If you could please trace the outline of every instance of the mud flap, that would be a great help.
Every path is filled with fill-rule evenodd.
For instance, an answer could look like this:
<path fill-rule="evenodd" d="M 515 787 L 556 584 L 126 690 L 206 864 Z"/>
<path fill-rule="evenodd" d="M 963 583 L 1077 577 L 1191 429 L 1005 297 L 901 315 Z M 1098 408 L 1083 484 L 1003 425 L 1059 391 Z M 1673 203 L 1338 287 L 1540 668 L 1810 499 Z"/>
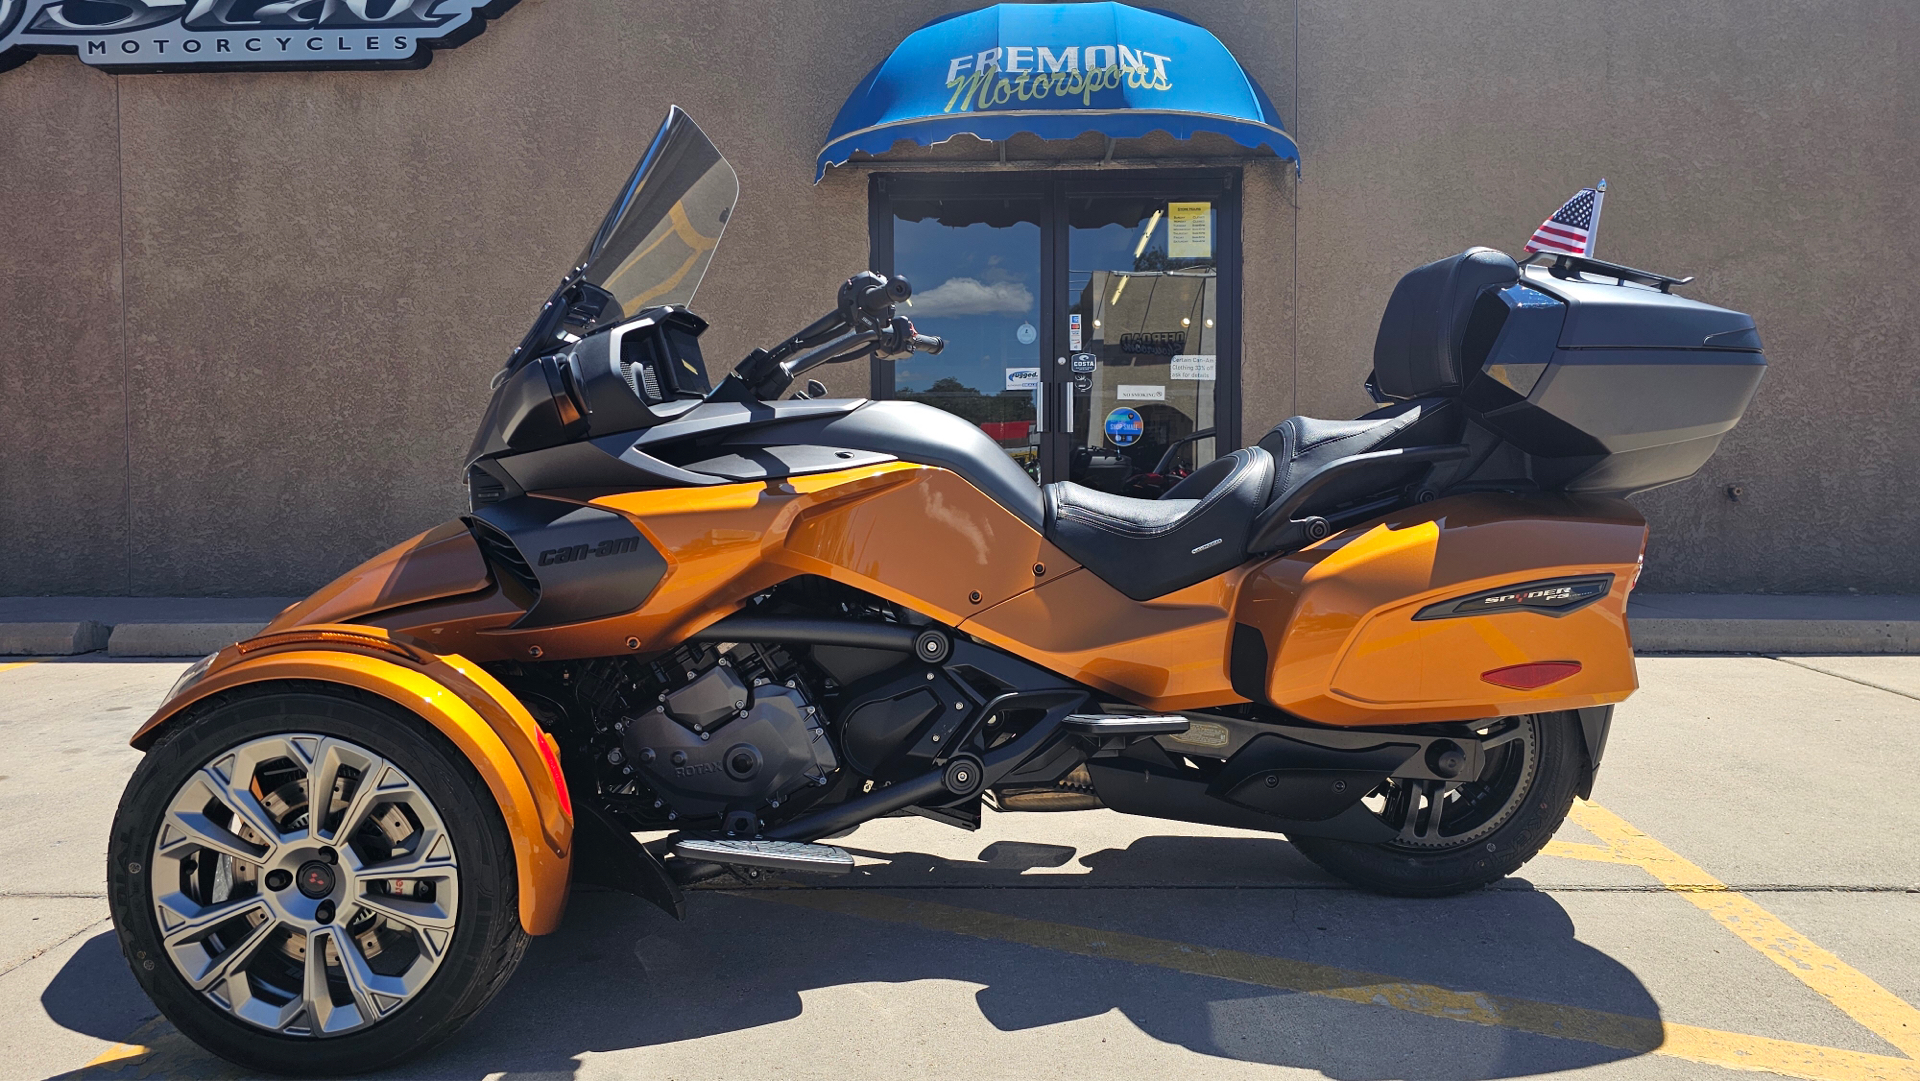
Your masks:
<path fill-rule="evenodd" d="M 1579 709 L 1575 711 L 1580 721 L 1586 755 L 1585 767 L 1577 791 L 1581 799 L 1590 799 L 1597 771 L 1608 740 L 1614 705 L 1606 705 Z"/>
<path fill-rule="evenodd" d="M 678 920 L 685 920 L 685 905 L 682 892 L 660 861 L 605 811 L 589 802 L 583 801 L 577 805 L 574 836 L 573 870 L 576 880 L 623 891 L 653 903 Z"/>

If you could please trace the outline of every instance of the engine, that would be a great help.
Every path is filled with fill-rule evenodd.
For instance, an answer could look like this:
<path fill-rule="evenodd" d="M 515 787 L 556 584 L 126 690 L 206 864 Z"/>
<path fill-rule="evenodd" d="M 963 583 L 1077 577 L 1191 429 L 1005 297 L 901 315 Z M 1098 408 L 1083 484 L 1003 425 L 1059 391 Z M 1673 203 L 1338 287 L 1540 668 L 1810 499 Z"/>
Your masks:
<path fill-rule="evenodd" d="M 727 830 L 752 831 L 761 817 L 808 789 L 824 789 L 840 767 L 818 701 L 801 666 L 781 647 L 746 643 L 719 648 L 691 642 L 656 660 L 609 659 L 589 662 L 564 676 L 591 723 L 591 734 L 580 749 L 591 760 L 601 796 L 608 805 L 644 821 L 681 824 L 718 820 Z"/>
<path fill-rule="evenodd" d="M 658 707 L 624 722 L 622 750 L 650 786 L 682 815 L 695 816 L 779 806 L 782 799 L 804 787 L 824 785 L 838 764 L 815 707 L 799 689 L 770 682 L 750 687 L 725 656 L 677 690 L 662 693 Z"/>

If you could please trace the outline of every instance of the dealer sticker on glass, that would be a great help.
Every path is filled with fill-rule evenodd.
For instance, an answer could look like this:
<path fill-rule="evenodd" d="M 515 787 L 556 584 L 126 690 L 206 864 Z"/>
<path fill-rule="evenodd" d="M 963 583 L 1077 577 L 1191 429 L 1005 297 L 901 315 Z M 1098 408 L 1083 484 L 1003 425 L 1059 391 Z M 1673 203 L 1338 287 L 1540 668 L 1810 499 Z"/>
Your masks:
<path fill-rule="evenodd" d="M 1171 378 L 1177 380 L 1214 380 L 1216 376 L 1216 356 L 1212 354 L 1174 355 L 1171 360 Z"/>

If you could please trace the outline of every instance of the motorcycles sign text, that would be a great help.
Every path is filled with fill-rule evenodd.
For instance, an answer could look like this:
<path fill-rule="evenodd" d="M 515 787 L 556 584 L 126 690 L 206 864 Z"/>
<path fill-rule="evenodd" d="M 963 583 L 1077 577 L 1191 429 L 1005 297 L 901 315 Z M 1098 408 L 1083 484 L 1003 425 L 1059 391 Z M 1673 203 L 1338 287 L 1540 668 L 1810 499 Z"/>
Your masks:
<path fill-rule="evenodd" d="M 500 14 L 513 0 L 0 0 L 0 70 L 17 65 L 38 52 L 70 51 L 94 66 L 147 71 L 246 68 L 418 67 L 430 60 L 429 48 L 456 45 L 482 30 L 486 18 Z"/>

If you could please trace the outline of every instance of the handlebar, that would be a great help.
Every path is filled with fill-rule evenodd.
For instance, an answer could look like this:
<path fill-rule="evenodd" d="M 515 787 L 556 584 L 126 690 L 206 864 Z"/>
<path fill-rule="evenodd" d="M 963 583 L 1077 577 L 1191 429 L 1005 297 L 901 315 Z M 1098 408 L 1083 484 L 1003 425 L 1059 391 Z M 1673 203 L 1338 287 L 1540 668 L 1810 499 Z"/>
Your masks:
<path fill-rule="evenodd" d="M 800 374 L 820 365 L 844 361 L 867 355 L 882 359 L 895 359 L 921 351 L 936 354 L 946 348 L 944 338 L 916 333 L 910 320 L 895 313 L 895 304 L 909 300 L 913 289 L 906 278 L 864 271 L 846 280 L 839 289 L 836 309 L 819 318 L 797 334 L 769 350 L 758 348 L 736 367 L 734 375 L 722 384 L 729 396 L 739 394 L 759 400 L 778 398 Z"/>

